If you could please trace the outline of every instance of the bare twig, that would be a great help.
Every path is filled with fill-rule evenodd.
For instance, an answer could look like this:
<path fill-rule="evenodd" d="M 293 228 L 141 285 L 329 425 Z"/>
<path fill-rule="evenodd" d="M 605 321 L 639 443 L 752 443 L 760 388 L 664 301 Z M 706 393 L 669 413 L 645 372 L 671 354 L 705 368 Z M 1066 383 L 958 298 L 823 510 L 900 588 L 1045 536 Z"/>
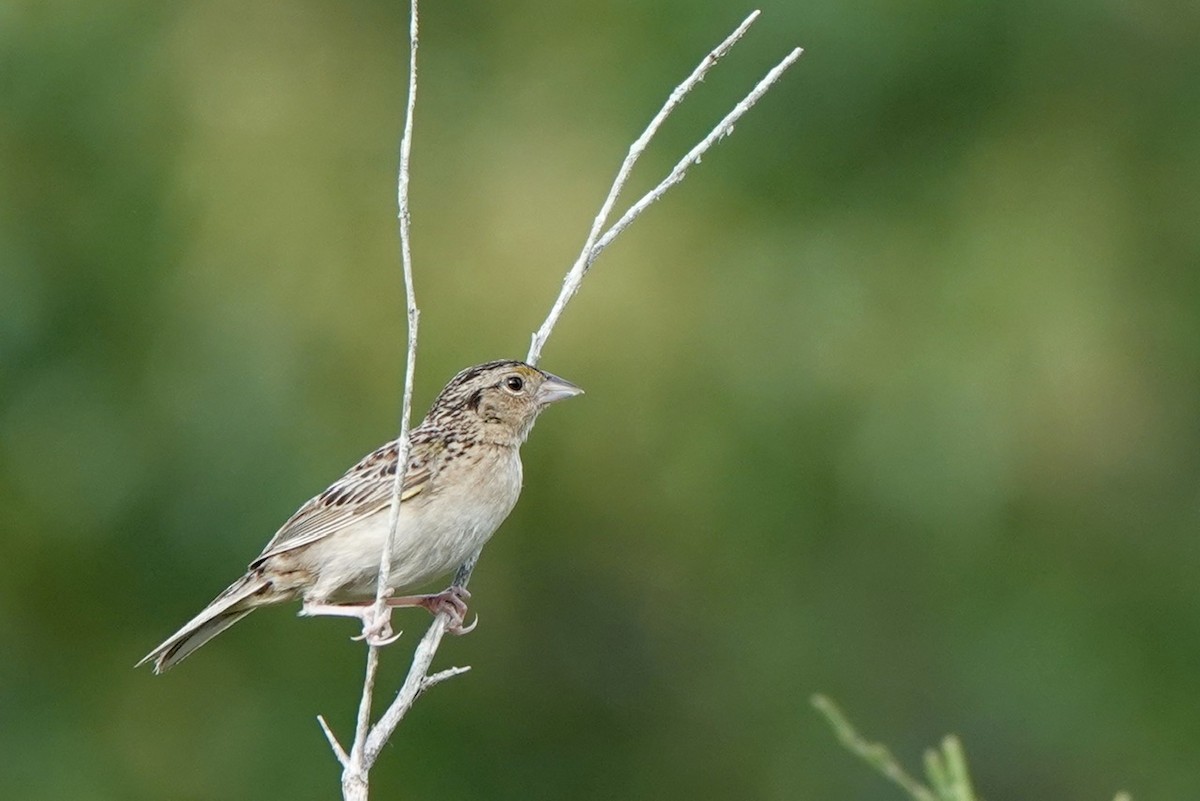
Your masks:
<path fill-rule="evenodd" d="M 416 648 L 408 674 L 396 697 L 373 728 L 367 740 L 364 756 L 372 763 L 424 688 L 428 672 L 447 627 L 450 618 L 448 613 L 441 613 L 436 616 L 434 621 Z"/>
<path fill-rule="evenodd" d="M 345 801 L 366 801 L 368 794 L 368 776 L 371 765 L 365 761 L 363 752 L 370 727 L 370 718 L 375 678 L 377 674 L 379 658 L 378 647 L 368 642 L 367 661 L 363 686 L 356 717 L 355 733 L 347 761 L 343 765 L 342 785 Z"/>
<path fill-rule="evenodd" d="M 409 77 L 404 129 L 400 148 L 397 190 L 399 232 L 407 315 L 407 352 L 400 429 L 396 442 L 397 453 L 387 536 L 381 554 L 372 620 L 377 625 L 391 615 L 386 603 L 391 565 L 391 554 L 398 527 L 403 483 L 409 450 L 409 435 L 418 333 L 419 311 L 416 305 L 413 279 L 410 234 L 411 219 L 408 194 L 417 82 L 417 57 L 419 41 L 419 15 L 418 0 L 410 0 L 410 46 Z M 367 752 L 374 685 L 379 659 L 379 647 L 368 640 L 367 663 L 356 721 L 354 741 L 347 756 L 322 717 L 320 723 L 343 768 L 342 787 L 345 801 L 365 801 L 368 797 L 369 774 L 375 755 Z"/>
<path fill-rule="evenodd" d="M 426 676 L 422 683 L 422 690 L 430 688 L 441 682 L 470 671 L 470 666 L 463 666 L 461 667 L 453 667 L 440 671 L 437 673 Z"/>
<path fill-rule="evenodd" d="M 702 81 L 708 70 L 727 53 L 761 13 L 755 10 L 730 35 L 708 54 L 688 77 L 672 91 L 666 102 L 631 147 L 593 223 L 592 228 L 576 261 L 566 275 L 559 295 L 542 325 L 532 336 L 526 361 L 533 365 L 540 359 L 545 343 L 567 304 L 578 290 L 584 277 L 600 253 L 638 216 L 670 188 L 684 178 L 688 167 L 699 162 L 704 153 L 717 141 L 732 132 L 734 125 L 803 52 L 797 47 L 768 73 L 748 95 L 698 144 L 683 158 L 662 182 L 638 201 L 610 228 L 601 236 L 601 232 L 635 164 L 663 122 L 689 92 Z"/>
<path fill-rule="evenodd" d="M 797 47 L 765 75 L 748 95 L 734 107 L 709 134 L 680 160 L 668 175 L 656 187 L 641 198 L 594 244 L 589 261 L 594 259 L 638 216 L 649 206 L 663 196 L 670 187 L 682 181 L 691 165 L 698 164 L 706 151 L 719 140 L 732 133 L 735 123 L 758 101 L 781 75 L 789 67 L 799 58 L 803 51 Z"/>
<path fill-rule="evenodd" d="M 416 305 L 413 280 L 410 231 L 411 220 L 408 191 L 417 84 L 418 25 L 418 0 L 411 0 L 409 81 L 404 130 L 401 141 L 398 174 L 398 218 L 408 326 L 407 335 L 408 343 L 402 407 L 400 435 L 397 439 L 397 467 L 393 484 L 388 531 L 381 557 L 376 592 L 376 616 L 386 614 L 387 606 L 385 602 L 391 565 L 391 552 L 397 531 L 403 483 L 407 462 L 419 319 L 419 311 Z"/>
<path fill-rule="evenodd" d="M 595 219 L 579 256 L 565 277 L 562 291 L 543 324 L 533 336 L 526 360 L 529 364 L 535 364 L 549 335 L 571 297 L 577 292 L 583 278 L 594 259 L 593 248 L 634 166 L 663 122 L 693 88 L 702 81 L 709 70 L 729 51 L 762 12 L 755 10 L 723 41 L 706 56 L 687 78 L 670 93 L 667 100 L 642 133 L 632 144 Z"/>
<path fill-rule="evenodd" d="M 317 718 L 319 724 L 339 762 L 344 768 L 349 761 L 349 757 L 329 726 L 323 715 L 318 715 Z"/>
<path fill-rule="evenodd" d="M 396 197 L 397 217 L 400 222 L 400 258 L 404 276 L 404 300 L 408 313 L 408 354 L 404 369 L 404 393 L 400 415 L 400 435 L 396 440 L 396 476 L 391 485 L 391 505 L 388 521 L 388 536 L 384 542 L 383 554 L 379 554 L 379 579 L 376 585 L 376 616 L 388 614 L 388 579 L 391 572 L 391 549 L 396 540 L 396 529 L 400 522 L 401 493 L 404 487 L 404 468 L 408 463 L 408 431 L 413 415 L 413 380 L 416 369 L 416 332 L 421 315 L 416 305 L 416 296 L 413 289 L 413 248 L 409 233 L 412 218 L 408 205 L 408 164 L 413 151 L 413 113 L 416 107 L 416 49 L 418 45 L 418 0 L 412 0 L 412 15 L 409 19 L 408 40 L 408 103 L 404 113 L 404 133 L 400 140 L 400 166 L 396 181 Z"/>

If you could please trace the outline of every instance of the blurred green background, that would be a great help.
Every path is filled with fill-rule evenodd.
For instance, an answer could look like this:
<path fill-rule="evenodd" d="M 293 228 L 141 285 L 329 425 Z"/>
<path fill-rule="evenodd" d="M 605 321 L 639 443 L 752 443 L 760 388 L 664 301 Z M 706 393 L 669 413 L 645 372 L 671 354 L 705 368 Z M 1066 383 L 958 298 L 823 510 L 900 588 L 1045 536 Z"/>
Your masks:
<path fill-rule="evenodd" d="M 548 412 L 526 447 L 526 493 L 484 557 L 473 584 L 479 631 L 445 643 L 437 664 L 475 667 L 420 701 L 373 772 L 373 798 L 898 799 L 897 792 L 842 751 L 806 699 L 821 690 L 909 763 L 946 731 L 962 735 L 984 798 L 1179 799 L 1200 794 L 1200 11 L 1193 2 L 851 3 L 768 2 L 758 26 L 672 120 L 638 169 L 633 192 L 649 186 L 795 43 L 808 52 L 726 141 L 604 255 L 550 341 L 542 365 L 585 386 L 588 396 Z M 394 171 L 406 76 L 406 6 L 380 2 L 76 2 L 5 3 L 0 25 L 0 797 L 30 799 L 324 799 L 338 796 L 338 769 L 314 721 L 323 712 L 340 733 L 350 730 L 364 659 L 352 623 L 261 611 L 162 678 L 131 665 L 234 579 L 291 511 L 397 429 L 403 343 Z M 427 3 L 412 193 L 418 299 L 423 312 L 417 383 L 418 416 L 448 377 L 466 364 L 525 353 L 628 145 L 669 91 L 751 8 L 723 2 L 511 3 Z M 405 638 L 386 655 L 382 685 L 396 687 L 426 616 L 404 612 Z"/>

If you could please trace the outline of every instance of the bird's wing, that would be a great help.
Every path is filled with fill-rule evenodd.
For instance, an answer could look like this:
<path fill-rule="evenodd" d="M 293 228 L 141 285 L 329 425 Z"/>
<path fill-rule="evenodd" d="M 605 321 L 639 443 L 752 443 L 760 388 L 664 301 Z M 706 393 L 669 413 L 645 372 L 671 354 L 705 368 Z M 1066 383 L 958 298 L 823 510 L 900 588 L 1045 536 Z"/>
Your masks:
<path fill-rule="evenodd" d="M 269 558 L 310 544 L 377 512 L 387 509 L 392 500 L 397 452 L 396 442 L 391 442 L 368 455 L 322 493 L 306 502 L 278 531 L 250 566 L 253 570 Z M 401 501 L 408 501 L 426 491 L 431 480 L 433 457 L 439 448 L 439 441 L 413 442 L 401 489 Z"/>

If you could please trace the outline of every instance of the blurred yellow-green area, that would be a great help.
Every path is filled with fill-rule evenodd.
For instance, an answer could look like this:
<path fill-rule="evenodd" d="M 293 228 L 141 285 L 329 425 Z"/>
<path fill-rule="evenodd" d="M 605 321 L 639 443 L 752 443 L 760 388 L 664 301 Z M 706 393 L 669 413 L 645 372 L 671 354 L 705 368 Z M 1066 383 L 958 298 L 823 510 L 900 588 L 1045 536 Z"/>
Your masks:
<path fill-rule="evenodd" d="M 587 396 L 548 411 L 525 447 L 525 495 L 484 555 L 472 586 L 479 630 L 445 642 L 434 667 L 474 666 L 419 700 L 373 771 L 372 797 L 415 799 L 894 799 L 897 792 L 842 751 L 806 699 L 823 691 L 909 765 L 946 731 L 963 737 L 980 795 L 989 799 L 1195 799 L 1200 778 L 1200 5 L 1180 2 L 790 2 L 766 2 L 762 20 L 677 113 L 639 165 L 629 197 L 649 187 L 796 43 L 807 53 L 725 141 L 603 255 L 552 337 L 541 365 L 586 387 Z M 402 3 L 321 0 L 182 3 L 39 0 L 0 8 L 0 798 L 20 799 L 324 799 L 337 797 L 339 770 L 314 720 L 321 713 L 348 740 L 365 660 L 353 621 L 295 619 L 295 606 L 256 613 L 162 678 L 131 666 L 233 580 L 293 509 L 398 430 L 405 336 L 395 214 L 395 171 L 407 73 L 407 9 Z M 671 90 L 752 8 L 715 0 L 557 3 L 465 1 L 425 5 L 412 189 L 415 270 L 421 325 L 416 414 L 456 370 L 478 361 L 524 355 L 629 145 Z M 384 655 L 381 700 L 399 683 L 427 614 L 398 612 L 405 636 Z"/>

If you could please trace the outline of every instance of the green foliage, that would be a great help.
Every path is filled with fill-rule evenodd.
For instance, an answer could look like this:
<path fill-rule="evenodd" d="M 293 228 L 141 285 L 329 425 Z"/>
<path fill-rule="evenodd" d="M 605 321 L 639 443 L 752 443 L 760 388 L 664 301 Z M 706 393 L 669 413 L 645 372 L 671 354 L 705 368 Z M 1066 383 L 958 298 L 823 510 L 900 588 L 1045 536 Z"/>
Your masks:
<path fill-rule="evenodd" d="M 883 776 L 902 788 L 913 801 L 982 801 L 973 789 L 963 748 L 958 738 L 952 735 L 943 738 L 940 749 L 930 748 L 924 752 L 924 763 L 928 785 L 922 784 L 907 773 L 885 745 L 869 742 L 860 735 L 833 701 L 823 695 L 815 695 L 811 700 L 812 704 L 827 720 L 842 744 L 853 754 L 859 757 Z M 1129 794 L 1122 792 L 1115 796 L 1114 801 L 1131 801 Z"/>

